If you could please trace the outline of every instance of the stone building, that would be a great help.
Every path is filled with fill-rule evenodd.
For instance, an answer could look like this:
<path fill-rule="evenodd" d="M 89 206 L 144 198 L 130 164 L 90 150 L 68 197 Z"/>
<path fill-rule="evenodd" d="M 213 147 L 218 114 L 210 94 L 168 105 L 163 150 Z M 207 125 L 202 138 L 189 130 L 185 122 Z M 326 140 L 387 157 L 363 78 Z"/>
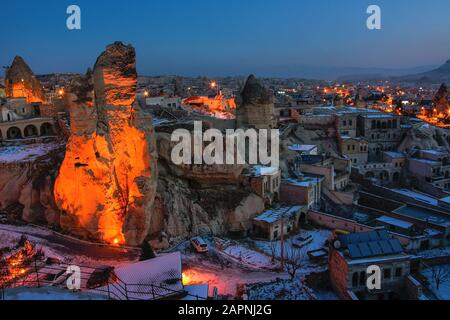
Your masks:
<path fill-rule="evenodd" d="M 369 159 L 381 160 L 383 151 L 395 151 L 397 148 L 403 137 L 403 132 L 400 126 L 400 119 L 396 115 L 377 112 L 367 113 L 359 115 L 358 120 L 358 135 L 365 138 L 369 143 Z"/>
<path fill-rule="evenodd" d="M 321 203 L 322 191 L 322 185 L 324 178 L 320 176 L 301 176 L 300 178 L 296 179 L 291 178 L 289 179 L 282 180 L 280 191 L 280 198 L 281 202 L 291 205 L 303 205 L 310 209 L 316 209 L 320 208 Z"/>
<path fill-rule="evenodd" d="M 331 191 L 339 191 L 345 189 L 350 181 L 351 162 L 347 159 L 333 158 L 334 157 L 325 158 L 322 156 L 312 156 L 302 156 L 302 161 L 300 167 L 301 172 L 325 177 L 323 183 L 324 187 Z"/>
<path fill-rule="evenodd" d="M 358 116 L 360 113 L 360 111 L 356 111 L 352 108 L 347 108 L 348 110 L 338 112 L 336 116 L 336 122 L 337 130 L 341 136 L 345 136 L 353 138 L 357 137 L 357 128 Z"/>
<path fill-rule="evenodd" d="M 408 166 L 409 174 L 420 182 L 432 184 L 434 186 L 443 189 L 450 189 L 450 155 L 448 152 L 437 150 L 417 150 L 408 161 Z"/>
<path fill-rule="evenodd" d="M 241 93 L 239 102 L 238 103 L 236 111 L 236 122 L 237 128 L 271 129 L 275 127 L 274 114 L 274 101 L 272 93 L 267 89 L 256 79 L 254 75 L 250 75 Z"/>
<path fill-rule="evenodd" d="M 267 205 L 271 205 L 273 202 L 277 202 L 280 198 L 281 172 L 279 168 L 259 166 L 252 166 L 247 173 L 244 174 L 247 183 L 253 191 L 255 193 L 262 198 Z"/>
<path fill-rule="evenodd" d="M 410 272 L 410 256 L 405 254 L 399 240 L 390 238 L 388 232 L 384 230 L 365 232 L 338 236 L 331 244 L 329 254 L 329 271 L 331 284 L 336 293 L 343 299 L 350 300 L 387 300 L 398 299 L 407 297 L 406 286 Z M 374 265 L 380 267 L 381 271 L 381 290 L 370 290 L 367 286 L 367 271 L 368 267 Z"/>
<path fill-rule="evenodd" d="M 268 210 L 257 216 L 253 220 L 253 235 L 259 238 L 263 238 L 271 241 L 280 239 L 282 234 L 286 236 L 298 229 L 298 228 L 302 213 L 304 215 L 306 214 L 302 212 L 303 206 L 287 206 Z"/>
<path fill-rule="evenodd" d="M 0 105 L 0 139 L 6 139 L 10 140 L 51 135 L 55 134 L 55 124 L 53 119 L 42 113 L 43 105 L 45 98 L 43 87 L 30 68 L 21 57 L 16 56 L 11 66 L 6 69 L 5 80 L 5 93 L 6 98 L 2 99 Z"/>
<path fill-rule="evenodd" d="M 398 182 L 401 175 L 402 167 L 398 166 L 396 168 L 394 163 L 386 162 L 372 162 L 366 164 L 355 166 L 354 170 L 362 177 L 374 180 L 379 184 L 390 184 L 394 182 Z"/>
<path fill-rule="evenodd" d="M 41 103 L 28 103 L 25 97 L 21 98 L 7 98 L 0 103 L 0 139 L 10 140 L 26 138 L 32 138 L 42 136 L 55 135 L 55 126 L 54 119 L 50 117 L 41 117 Z"/>
<path fill-rule="evenodd" d="M 338 140 L 339 144 L 339 148 L 342 155 L 347 158 L 351 160 L 353 166 L 364 164 L 368 163 L 368 141 L 363 138 L 354 138 L 345 136 L 341 136 Z"/>

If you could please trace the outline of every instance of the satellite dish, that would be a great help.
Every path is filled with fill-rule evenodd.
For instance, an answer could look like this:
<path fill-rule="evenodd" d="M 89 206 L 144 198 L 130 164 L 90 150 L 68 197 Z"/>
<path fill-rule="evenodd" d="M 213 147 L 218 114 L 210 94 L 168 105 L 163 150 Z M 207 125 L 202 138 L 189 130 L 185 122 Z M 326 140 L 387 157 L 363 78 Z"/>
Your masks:
<path fill-rule="evenodd" d="M 333 247 L 337 250 L 341 248 L 341 242 L 338 240 L 334 240 L 333 243 Z"/>

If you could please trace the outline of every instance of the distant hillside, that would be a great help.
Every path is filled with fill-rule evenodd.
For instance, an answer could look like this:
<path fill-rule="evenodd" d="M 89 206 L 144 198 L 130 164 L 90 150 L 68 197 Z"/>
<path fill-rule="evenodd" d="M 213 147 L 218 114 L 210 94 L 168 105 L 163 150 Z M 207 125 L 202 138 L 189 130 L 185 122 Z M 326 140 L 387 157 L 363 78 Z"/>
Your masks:
<path fill-rule="evenodd" d="M 438 84 L 445 83 L 450 84 L 450 60 L 449 60 L 440 67 L 436 69 L 429 71 L 417 74 L 394 78 L 393 80 L 401 82 L 411 82 L 429 84 Z"/>
<path fill-rule="evenodd" d="M 335 81 L 342 82 L 368 82 L 385 80 L 389 80 L 393 78 L 398 78 L 411 75 L 425 72 L 429 70 L 435 66 L 419 66 L 419 67 L 400 69 L 374 68 L 348 68 L 347 72 L 343 74 L 344 69 L 340 70 L 341 72 L 340 76 Z"/>

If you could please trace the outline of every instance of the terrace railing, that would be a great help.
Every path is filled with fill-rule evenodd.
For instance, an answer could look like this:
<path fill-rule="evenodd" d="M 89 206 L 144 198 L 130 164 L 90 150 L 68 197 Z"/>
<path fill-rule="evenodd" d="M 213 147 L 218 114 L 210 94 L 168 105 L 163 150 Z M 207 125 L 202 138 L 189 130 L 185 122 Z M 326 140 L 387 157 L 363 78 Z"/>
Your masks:
<path fill-rule="evenodd" d="M 110 300 L 166 300 L 183 298 L 188 297 L 194 300 L 205 300 L 207 298 L 189 294 L 184 290 L 178 290 L 170 287 L 171 285 L 182 281 L 182 279 L 169 279 L 167 284 L 161 283 L 127 283 L 118 277 L 113 270 L 105 273 L 103 278 L 98 279 L 98 268 L 87 266 L 80 266 L 80 278 L 81 282 L 80 289 L 75 291 L 82 293 L 92 293 L 101 295 Z M 68 290 L 67 282 L 71 274 L 67 272 L 67 268 L 71 265 L 63 263 L 48 264 L 37 259 L 19 265 L 9 266 L 4 262 L 0 262 L 0 300 L 6 299 L 8 289 L 19 288 L 24 287 L 31 288 L 54 287 Z M 94 273 L 97 278 L 96 285 L 88 284 Z"/>

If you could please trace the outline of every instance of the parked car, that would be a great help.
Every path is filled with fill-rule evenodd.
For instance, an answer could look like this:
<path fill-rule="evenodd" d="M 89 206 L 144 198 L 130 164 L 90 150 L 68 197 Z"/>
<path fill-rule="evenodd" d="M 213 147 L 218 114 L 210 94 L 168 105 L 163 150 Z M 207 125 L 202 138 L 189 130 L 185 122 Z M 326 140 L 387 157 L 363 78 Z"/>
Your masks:
<path fill-rule="evenodd" d="M 208 245 L 205 240 L 200 237 L 195 237 L 191 239 L 191 244 L 196 251 L 196 252 L 201 253 L 209 252 L 208 251 Z"/>

